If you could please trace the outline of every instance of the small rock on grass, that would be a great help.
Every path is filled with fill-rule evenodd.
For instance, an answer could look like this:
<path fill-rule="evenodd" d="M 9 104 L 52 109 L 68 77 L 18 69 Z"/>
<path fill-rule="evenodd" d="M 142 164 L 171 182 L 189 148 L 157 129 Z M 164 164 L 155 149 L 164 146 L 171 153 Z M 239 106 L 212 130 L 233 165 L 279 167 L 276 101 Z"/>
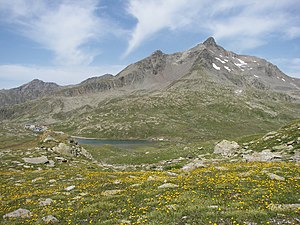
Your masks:
<path fill-rule="evenodd" d="M 119 194 L 123 191 L 121 190 L 105 190 L 107 191 L 103 191 L 101 194 L 101 195 L 106 196 L 110 196 Z"/>
<path fill-rule="evenodd" d="M 53 200 L 50 198 L 48 198 L 44 200 L 40 200 L 39 205 L 42 206 L 47 206 L 52 204 Z"/>
<path fill-rule="evenodd" d="M 30 218 L 31 216 L 31 212 L 29 210 L 20 208 L 12 212 L 8 213 L 3 216 L 4 220 L 6 218 Z"/>
<path fill-rule="evenodd" d="M 272 173 L 268 173 L 269 178 L 273 180 L 284 181 L 285 179 L 285 178 L 278 175 Z"/>
<path fill-rule="evenodd" d="M 46 156 L 42 156 L 40 157 L 25 158 L 21 158 L 25 161 L 24 162 L 32 164 L 44 164 L 50 161 L 48 159 Z"/>
<path fill-rule="evenodd" d="M 42 220 L 47 224 L 52 224 L 60 222 L 59 221 L 57 218 L 52 215 L 49 215 L 42 218 Z"/>
<path fill-rule="evenodd" d="M 164 184 L 159 186 L 158 189 L 172 188 L 176 188 L 180 186 L 177 185 L 172 183 L 166 183 Z"/>
<path fill-rule="evenodd" d="M 66 191 L 70 191 L 74 189 L 75 187 L 75 185 L 71 185 L 73 186 L 70 186 L 64 189 Z"/>

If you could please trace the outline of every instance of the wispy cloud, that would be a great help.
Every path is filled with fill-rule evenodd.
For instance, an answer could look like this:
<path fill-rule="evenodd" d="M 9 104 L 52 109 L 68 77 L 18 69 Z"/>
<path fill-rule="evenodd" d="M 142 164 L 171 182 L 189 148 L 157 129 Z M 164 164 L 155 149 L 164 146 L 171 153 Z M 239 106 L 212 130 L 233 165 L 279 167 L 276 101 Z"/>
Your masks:
<path fill-rule="evenodd" d="M 72 1 L 68 0 L 51 1 L 43 0 L 38 1 L 32 0 L 0 0 L 0 20 L 15 26 L 20 34 L 38 43 L 43 47 L 53 52 L 55 56 L 55 62 L 64 65 L 68 65 L 89 64 L 98 53 L 99 55 L 99 50 L 91 50 L 88 45 L 90 41 L 99 39 L 102 35 L 110 32 L 109 26 L 109 21 L 99 17 L 96 13 L 98 6 L 98 0 L 90 0 L 82 1 L 76 0 Z"/>
<path fill-rule="evenodd" d="M 56 82 L 61 85 L 66 85 L 75 84 L 79 83 L 85 79 L 95 76 L 100 76 L 107 73 L 115 74 L 122 70 L 126 66 L 122 65 L 114 65 L 92 66 L 82 66 L 78 67 L 74 66 L 70 67 L 45 67 L 29 65 L 19 65 L 9 64 L 7 65 L 0 65 L 0 78 L 1 82 L 0 84 L 0 88 L 11 88 L 25 83 L 29 81 L 37 78 L 49 82 Z"/>
<path fill-rule="evenodd" d="M 149 38 L 164 29 L 174 30 L 187 29 L 191 29 L 195 32 L 215 36 L 218 40 L 222 39 L 227 40 L 235 40 L 235 44 L 236 48 L 254 48 L 266 43 L 270 36 L 276 36 L 283 39 L 291 39 L 300 37 L 300 19 L 298 15 L 293 13 L 291 9 L 300 7 L 299 0 L 266 0 L 262 1 L 254 0 L 217 0 L 212 3 L 210 0 L 195 1 L 181 0 L 176 1 L 170 0 L 161 1 L 157 0 L 130 0 L 127 10 L 129 14 L 137 19 L 137 23 L 132 33 L 125 56 L 129 54 L 133 51 Z"/>
<path fill-rule="evenodd" d="M 124 55 L 125 57 L 129 54 L 134 50 L 145 40 L 163 29 L 169 29 L 174 30 L 185 26 L 191 23 L 194 16 L 195 16 L 193 6 L 197 2 L 200 7 L 201 2 L 197 1 L 193 0 L 166 0 L 162 1 L 156 0 L 130 0 L 129 4 L 127 9 L 128 13 L 137 19 L 137 24 L 131 36 L 128 47 Z"/>

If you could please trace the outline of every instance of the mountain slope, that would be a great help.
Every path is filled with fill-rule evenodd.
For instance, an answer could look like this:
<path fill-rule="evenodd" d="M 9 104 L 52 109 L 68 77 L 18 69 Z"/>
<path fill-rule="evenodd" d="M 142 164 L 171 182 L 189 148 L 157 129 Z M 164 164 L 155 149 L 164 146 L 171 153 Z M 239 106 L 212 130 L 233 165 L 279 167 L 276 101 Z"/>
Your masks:
<path fill-rule="evenodd" d="M 46 82 L 36 79 L 35 79 L 30 82 L 19 87 L 7 90 L 0 90 L 0 105 L 12 105 L 22 103 L 26 101 L 31 100 L 47 95 L 52 94 L 56 91 L 60 89 L 60 86 L 54 83 Z"/>
<path fill-rule="evenodd" d="M 113 138 L 156 138 L 160 137 L 180 139 L 210 139 L 228 137 L 233 137 L 276 129 L 288 121 L 299 118 L 300 112 L 299 97 L 299 79 L 289 77 L 283 73 L 274 65 L 265 60 L 252 56 L 237 55 L 217 45 L 213 38 L 209 38 L 204 43 L 186 51 L 167 55 L 158 50 L 148 57 L 127 67 L 115 76 L 109 75 L 91 78 L 77 85 L 60 88 L 52 94 L 22 104 L 0 108 L 0 119 L 21 122 L 30 122 L 51 123 L 58 129 L 65 130 L 77 135 L 94 137 Z"/>

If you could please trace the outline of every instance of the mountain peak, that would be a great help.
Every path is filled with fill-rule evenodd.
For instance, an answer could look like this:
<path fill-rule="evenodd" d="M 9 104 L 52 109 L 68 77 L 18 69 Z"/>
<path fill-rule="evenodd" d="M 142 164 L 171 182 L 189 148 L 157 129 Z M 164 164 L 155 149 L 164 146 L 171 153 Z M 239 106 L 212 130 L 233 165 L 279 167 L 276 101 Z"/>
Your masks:
<path fill-rule="evenodd" d="M 152 55 L 163 55 L 164 54 L 161 50 L 157 50 L 153 52 Z"/>
<path fill-rule="evenodd" d="M 203 43 L 206 47 L 211 46 L 216 46 L 217 45 L 214 38 L 212 37 L 210 37 L 205 41 Z"/>

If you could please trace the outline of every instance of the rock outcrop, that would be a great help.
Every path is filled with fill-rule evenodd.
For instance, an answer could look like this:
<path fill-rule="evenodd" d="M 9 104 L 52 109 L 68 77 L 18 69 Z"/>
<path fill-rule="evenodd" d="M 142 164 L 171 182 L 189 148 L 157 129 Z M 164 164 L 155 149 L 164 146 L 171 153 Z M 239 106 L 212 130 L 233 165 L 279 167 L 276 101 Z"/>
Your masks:
<path fill-rule="evenodd" d="M 243 159 L 244 157 L 245 161 L 250 162 L 256 161 L 263 162 L 267 162 L 272 161 L 279 160 L 283 157 L 280 154 L 271 152 L 270 150 L 265 150 L 261 152 L 254 152 L 253 154 L 243 155 Z"/>
<path fill-rule="evenodd" d="M 233 141 L 223 140 L 217 144 L 214 149 L 214 154 L 221 154 L 222 156 L 229 157 L 234 155 L 240 147 L 238 143 Z"/>

